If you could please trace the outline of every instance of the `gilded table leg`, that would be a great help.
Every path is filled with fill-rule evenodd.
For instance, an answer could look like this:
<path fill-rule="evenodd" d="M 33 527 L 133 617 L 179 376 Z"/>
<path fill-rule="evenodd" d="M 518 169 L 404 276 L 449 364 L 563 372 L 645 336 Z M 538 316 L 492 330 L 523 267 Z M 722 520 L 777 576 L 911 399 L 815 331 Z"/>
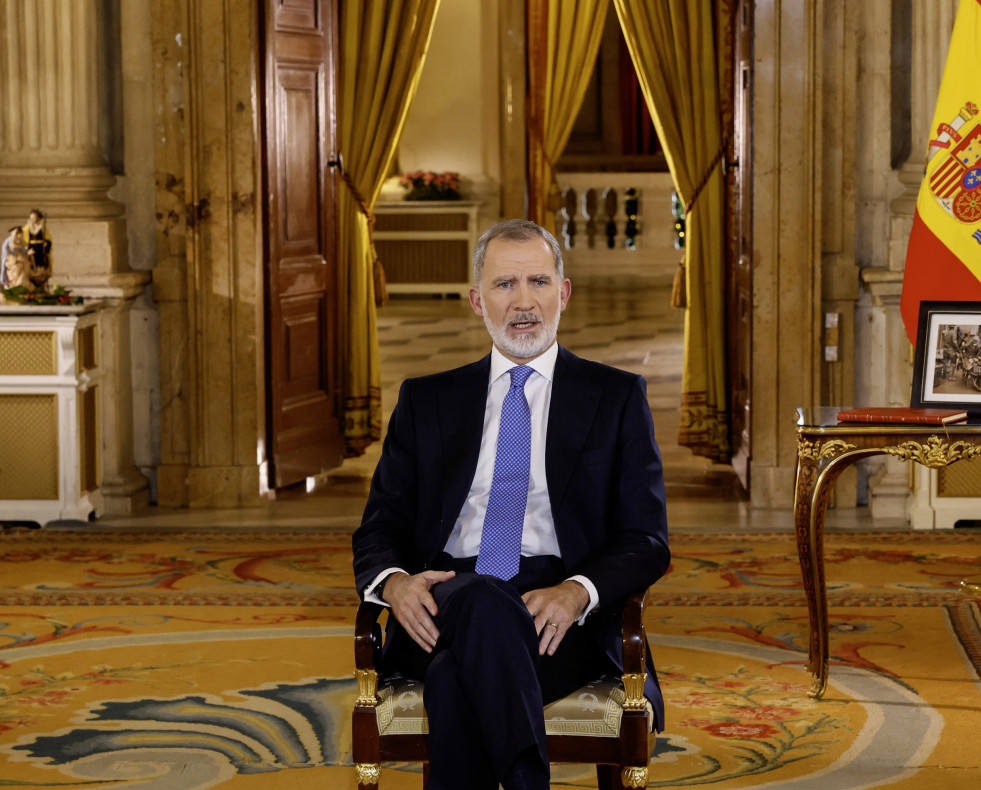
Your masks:
<path fill-rule="evenodd" d="M 808 670 L 812 673 L 812 686 L 808 694 L 813 698 L 821 698 L 826 690 L 829 667 L 829 631 L 823 544 L 823 536 L 826 512 L 835 482 L 843 471 L 861 458 L 883 452 L 874 448 L 861 449 L 840 439 L 810 441 L 799 435 L 799 439 L 795 501 L 795 526 L 801 570 L 808 604 L 810 633 Z"/>
<path fill-rule="evenodd" d="M 809 658 L 807 669 L 812 675 L 812 685 L 808 695 L 818 699 L 823 695 L 826 687 L 828 671 L 828 639 L 827 606 L 823 564 L 823 530 L 827 496 L 819 497 L 819 467 L 817 458 L 809 456 L 802 446 L 798 456 L 794 510 L 796 539 L 801 573 L 807 601 L 809 620 Z"/>

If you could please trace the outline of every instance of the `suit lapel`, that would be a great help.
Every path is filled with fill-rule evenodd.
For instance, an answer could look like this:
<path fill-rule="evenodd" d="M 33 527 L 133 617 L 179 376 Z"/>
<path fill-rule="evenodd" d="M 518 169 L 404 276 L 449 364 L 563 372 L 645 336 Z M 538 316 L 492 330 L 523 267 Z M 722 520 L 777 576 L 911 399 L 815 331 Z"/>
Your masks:
<path fill-rule="evenodd" d="M 475 363 L 454 371 L 438 396 L 441 453 L 444 460 L 442 497 L 443 505 L 438 546 L 444 545 L 461 510 L 471 487 L 477 464 L 482 434 L 490 366 L 490 355 Z"/>
<path fill-rule="evenodd" d="M 553 514 L 558 512 L 567 489 L 572 472 L 580 456 L 600 401 L 601 388 L 594 384 L 580 359 L 565 349 L 560 347 L 554 374 L 549 412 L 546 446 L 546 473 L 552 510 Z"/>

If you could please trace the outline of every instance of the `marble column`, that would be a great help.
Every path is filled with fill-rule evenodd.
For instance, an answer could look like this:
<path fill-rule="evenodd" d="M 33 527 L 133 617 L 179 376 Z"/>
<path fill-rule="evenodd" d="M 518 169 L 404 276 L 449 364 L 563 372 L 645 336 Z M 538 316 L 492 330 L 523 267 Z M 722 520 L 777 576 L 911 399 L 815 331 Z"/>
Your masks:
<path fill-rule="evenodd" d="M 867 294 L 860 312 L 865 314 L 864 324 L 868 327 L 868 356 L 876 373 L 868 376 L 865 401 L 887 405 L 908 405 L 912 375 L 910 346 L 899 310 L 899 305 L 908 239 L 911 231 L 917 196 L 925 166 L 925 158 L 935 104 L 942 76 L 957 7 L 957 0 L 912 0 L 911 45 L 909 68 L 911 81 L 910 108 L 911 152 L 906 162 L 895 171 L 896 195 L 890 205 L 888 259 L 885 266 L 867 267 L 861 274 Z M 910 469 L 894 458 L 881 463 L 869 480 L 869 506 L 874 520 L 906 518 L 909 512 L 915 527 L 922 519 L 910 496 Z"/>
<path fill-rule="evenodd" d="M 85 281 L 78 275 L 122 271 L 126 266 L 123 207 L 106 197 L 116 180 L 107 164 L 105 148 L 109 143 L 104 112 L 112 102 L 103 94 L 111 81 L 106 73 L 104 51 L 114 43 L 105 41 L 104 3 L 97 0 L 39 0 L 35 2 L 0 0 L 0 28 L 2 39 L 0 94 L 4 123 L 0 129 L 0 180 L 5 185 L 0 197 L 0 219 L 24 222 L 31 207 L 44 209 L 55 243 L 53 258 L 58 280 Z"/>
<path fill-rule="evenodd" d="M 129 271 L 124 207 L 107 197 L 117 180 L 110 166 L 122 143 L 113 132 L 119 99 L 112 91 L 120 76 L 112 58 L 119 50 L 117 7 L 106 0 L 0 0 L 0 162 L 0 228 L 25 223 L 32 207 L 44 211 L 53 240 L 52 259 L 53 281 L 84 297 L 101 299 L 106 305 L 107 327 L 101 348 L 114 362 L 101 406 L 101 512 L 129 512 L 144 501 L 147 482 L 134 466 L 132 438 L 132 388 L 129 356 L 130 306 L 149 281 L 149 273 Z"/>

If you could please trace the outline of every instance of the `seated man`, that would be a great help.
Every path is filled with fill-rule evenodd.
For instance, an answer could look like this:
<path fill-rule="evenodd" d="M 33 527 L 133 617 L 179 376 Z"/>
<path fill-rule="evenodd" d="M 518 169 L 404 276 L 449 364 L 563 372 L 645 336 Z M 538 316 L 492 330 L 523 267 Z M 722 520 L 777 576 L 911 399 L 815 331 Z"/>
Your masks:
<path fill-rule="evenodd" d="M 549 232 L 526 220 L 510 220 L 489 228 L 475 249 L 470 303 L 494 341 L 490 355 L 465 367 L 403 382 L 360 526 L 353 538 L 355 579 L 362 597 L 390 606 L 383 668 L 425 681 L 424 701 L 430 725 L 430 790 L 461 787 L 548 788 L 549 769 L 542 706 L 605 674 L 619 674 L 623 663 L 618 604 L 630 593 L 648 587 L 664 574 L 670 561 L 662 468 L 642 377 L 582 359 L 556 344 L 557 324 L 571 294 L 558 243 Z M 663 705 L 649 652 L 645 693 L 653 704 L 658 730 L 663 724 Z"/>

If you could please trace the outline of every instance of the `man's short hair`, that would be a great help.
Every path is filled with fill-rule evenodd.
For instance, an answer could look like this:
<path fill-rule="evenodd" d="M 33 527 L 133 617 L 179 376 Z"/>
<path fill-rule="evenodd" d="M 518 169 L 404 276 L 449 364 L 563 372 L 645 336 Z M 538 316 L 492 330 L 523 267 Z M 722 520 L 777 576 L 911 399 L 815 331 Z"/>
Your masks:
<path fill-rule="evenodd" d="M 499 222 L 489 228 L 482 234 L 475 247 L 472 264 L 473 284 L 479 288 L 488 245 L 497 238 L 510 241 L 533 241 L 539 239 L 543 240 L 550 246 L 559 281 L 564 280 L 564 265 L 561 248 L 557 240 L 550 232 L 533 222 L 525 219 L 513 219 Z"/>

